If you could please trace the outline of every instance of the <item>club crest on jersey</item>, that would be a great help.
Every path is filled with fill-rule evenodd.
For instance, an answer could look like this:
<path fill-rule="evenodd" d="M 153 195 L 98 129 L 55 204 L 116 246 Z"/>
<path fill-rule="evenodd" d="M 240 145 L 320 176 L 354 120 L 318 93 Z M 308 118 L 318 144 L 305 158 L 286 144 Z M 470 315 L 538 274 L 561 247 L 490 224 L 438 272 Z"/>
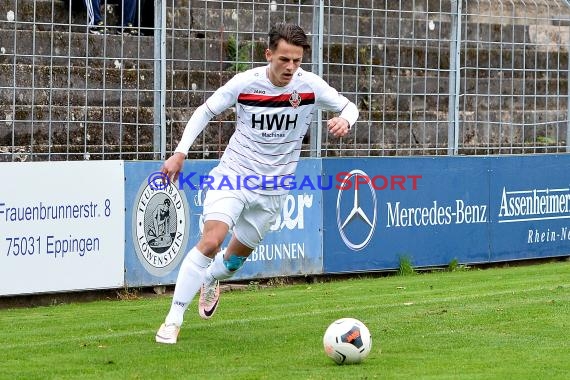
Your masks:
<path fill-rule="evenodd" d="M 296 91 L 292 91 L 294 92 L 290 95 L 289 100 L 290 104 L 294 107 L 292 108 L 297 108 L 300 104 L 302 100 L 300 94 Z"/>

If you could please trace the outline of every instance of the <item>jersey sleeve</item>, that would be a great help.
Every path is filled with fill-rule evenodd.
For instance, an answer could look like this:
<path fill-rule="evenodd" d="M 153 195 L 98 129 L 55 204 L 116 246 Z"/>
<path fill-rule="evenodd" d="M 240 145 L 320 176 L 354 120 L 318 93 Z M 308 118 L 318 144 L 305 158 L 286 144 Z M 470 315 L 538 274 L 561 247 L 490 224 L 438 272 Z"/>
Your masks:
<path fill-rule="evenodd" d="M 235 105 L 240 92 L 247 80 L 245 79 L 246 73 L 238 73 L 231 79 L 212 94 L 205 102 L 207 107 L 214 115 L 218 115 L 230 107 Z"/>
<path fill-rule="evenodd" d="M 318 76 L 313 74 L 313 86 L 316 98 L 316 106 L 325 110 L 341 113 L 339 115 L 348 121 L 350 126 L 354 124 L 358 118 L 358 110 L 357 106 L 331 86 L 328 83 Z"/>

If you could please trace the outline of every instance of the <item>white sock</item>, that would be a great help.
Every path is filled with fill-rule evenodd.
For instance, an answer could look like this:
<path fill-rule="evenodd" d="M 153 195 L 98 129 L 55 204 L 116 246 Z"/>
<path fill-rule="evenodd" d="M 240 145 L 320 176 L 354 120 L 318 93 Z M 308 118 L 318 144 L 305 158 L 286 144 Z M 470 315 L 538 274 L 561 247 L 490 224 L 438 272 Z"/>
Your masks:
<path fill-rule="evenodd" d="M 174 293 L 170 310 L 165 320 L 165 324 L 171 324 L 182 325 L 184 314 L 190 303 L 199 290 L 203 282 L 206 269 L 213 260 L 204 255 L 194 247 L 185 257 L 181 265 L 176 282 Z"/>
<path fill-rule="evenodd" d="M 223 249 L 216 255 L 211 265 L 207 268 L 205 278 L 205 282 L 213 280 L 212 278 L 220 281 L 232 277 L 235 272 L 232 272 L 227 269 L 224 263 L 224 255 L 227 250 Z"/>

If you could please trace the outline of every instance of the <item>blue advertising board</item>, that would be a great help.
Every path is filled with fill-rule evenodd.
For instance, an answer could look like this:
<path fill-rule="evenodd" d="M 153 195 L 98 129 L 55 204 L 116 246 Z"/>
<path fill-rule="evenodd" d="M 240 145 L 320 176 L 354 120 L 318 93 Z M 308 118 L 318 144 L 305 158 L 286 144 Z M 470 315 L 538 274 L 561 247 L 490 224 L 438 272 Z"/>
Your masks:
<path fill-rule="evenodd" d="M 205 193 L 200 187 L 200 176 L 207 176 L 218 160 L 186 160 L 179 183 L 162 186 L 159 171 L 162 161 L 125 162 L 126 245 L 125 250 L 125 281 L 127 286 L 149 286 L 175 283 L 180 264 L 184 256 L 199 240 L 203 226 L 202 207 Z M 322 273 L 322 194 L 318 187 L 296 185 L 288 195 L 281 213 L 262 242 L 249 257 L 247 263 L 234 275 L 233 280 L 281 276 Z M 310 178 L 321 171 L 321 160 L 302 160 L 297 171 L 297 179 Z M 224 245 L 229 242 L 230 234 Z"/>
<path fill-rule="evenodd" d="M 491 233 L 490 237 L 491 255 L 490 260 L 494 262 L 500 261 L 547 257 L 566 256 L 570 254 L 570 175 L 568 170 L 570 163 L 570 155 L 538 155 L 536 156 L 517 156 L 488 158 L 490 169 L 490 203 Z"/>
<path fill-rule="evenodd" d="M 195 222 L 191 217 L 190 198 L 187 199 L 186 194 L 173 184 L 169 184 L 165 187 L 158 183 L 161 178 L 158 172 L 161 166 L 161 162 L 149 161 L 145 162 L 125 162 L 125 284 L 132 287 L 139 286 L 149 286 L 175 283 L 179 266 L 191 243 L 192 235 L 196 233 Z"/>
<path fill-rule="evenodd" d="M 323 194 L 324 210 L 324 269 L 325 273 L 397 269 L 401 258 L 408 258 L 414 266 L 423 267 L 444 265 L 455 259 L 461 262 L 488 262 L 490 255 L 488 240 L 489 232 L 489 190 L 489 180 L 486 161 L 476 157 L 415 157 L 411 158 L 383 158 L 323 159 L 323 169 L 326 175 L 336 178 L 335 187 Z"/>
<path fill-rule="evenodd" d="M 470 264 L 570 255 L 570 178 L 565 169 L 570 163 L 570 155 L 534 155 L 499 157 L 397 157 L 322 159 L 302 159 L 300 163 L 294 184 L 282 211 L 267 235 L 233 279 L 240 280 L 278 276 L 375 271 L 398 269 L 401 258 L 408 259 L 414 267 L 448 266 L 452 261 Z M 160 168 L 161 162 L 125 162 L 126 243 L 125 256 L 126 286 L 143 286 L 174 283 L 181 260 L 201 236 L 203 192 L 195 186 L 188 186 L 188 181 L 159 190 L 149 189 L 149 177 Z M 196 177 L 207 174 L 218 162 L 213 160 L 189 161 L 185 164 L 184 173 L 196 173 Z M 155 221 L 160 214 L 169 213 L 168 221 L 161 224 Z"/>
<path fill-rule="evenodd" d="M 315 159 L 306 159 L 299 162 L 294 181 L 290 183 L 291 190 L 288 195 L 281 213 L 262 242 L 252 253 L 243 267 L 236 274 L 232 279 L 241 279 L 264 278 L 277 276 L 290 275 L 321 274 L 323 270 L 322 241 L 322 193 L 319 188 L 318 182 L 321 171 L 321 160 Z"/>
<path fill-rule="evenodd" d="M 474 157 L 426 157 L 324 160 L 323 169 L 326 174 L 338 178 L 336 188 L 323 193 L 324 211 L 324 269 L 326 273 L 397 269 L 402 256 L 417 267 L 444 266 L 454 261 L 471 264 L 570 255 L 570 177 L 566 169 L 570 163 L 570 155 L 533 155 L 528 156 Z"/>

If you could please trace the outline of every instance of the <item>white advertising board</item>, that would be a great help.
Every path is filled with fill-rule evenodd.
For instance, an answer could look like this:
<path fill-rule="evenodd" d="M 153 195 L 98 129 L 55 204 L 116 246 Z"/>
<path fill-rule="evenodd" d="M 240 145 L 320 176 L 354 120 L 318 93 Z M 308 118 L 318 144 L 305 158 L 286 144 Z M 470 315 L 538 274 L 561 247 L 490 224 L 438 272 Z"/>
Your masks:
<path fill-rule="evenodd" d="M 124 187 L 124 161 L 102 161 L 80 162 L 56 162 L 0 163 L 0 176 L 2 183 L 0 187 L 0 295 L 10 295 L 121 287 L 124 283 L 124 220 L 125 216 Z"/>

